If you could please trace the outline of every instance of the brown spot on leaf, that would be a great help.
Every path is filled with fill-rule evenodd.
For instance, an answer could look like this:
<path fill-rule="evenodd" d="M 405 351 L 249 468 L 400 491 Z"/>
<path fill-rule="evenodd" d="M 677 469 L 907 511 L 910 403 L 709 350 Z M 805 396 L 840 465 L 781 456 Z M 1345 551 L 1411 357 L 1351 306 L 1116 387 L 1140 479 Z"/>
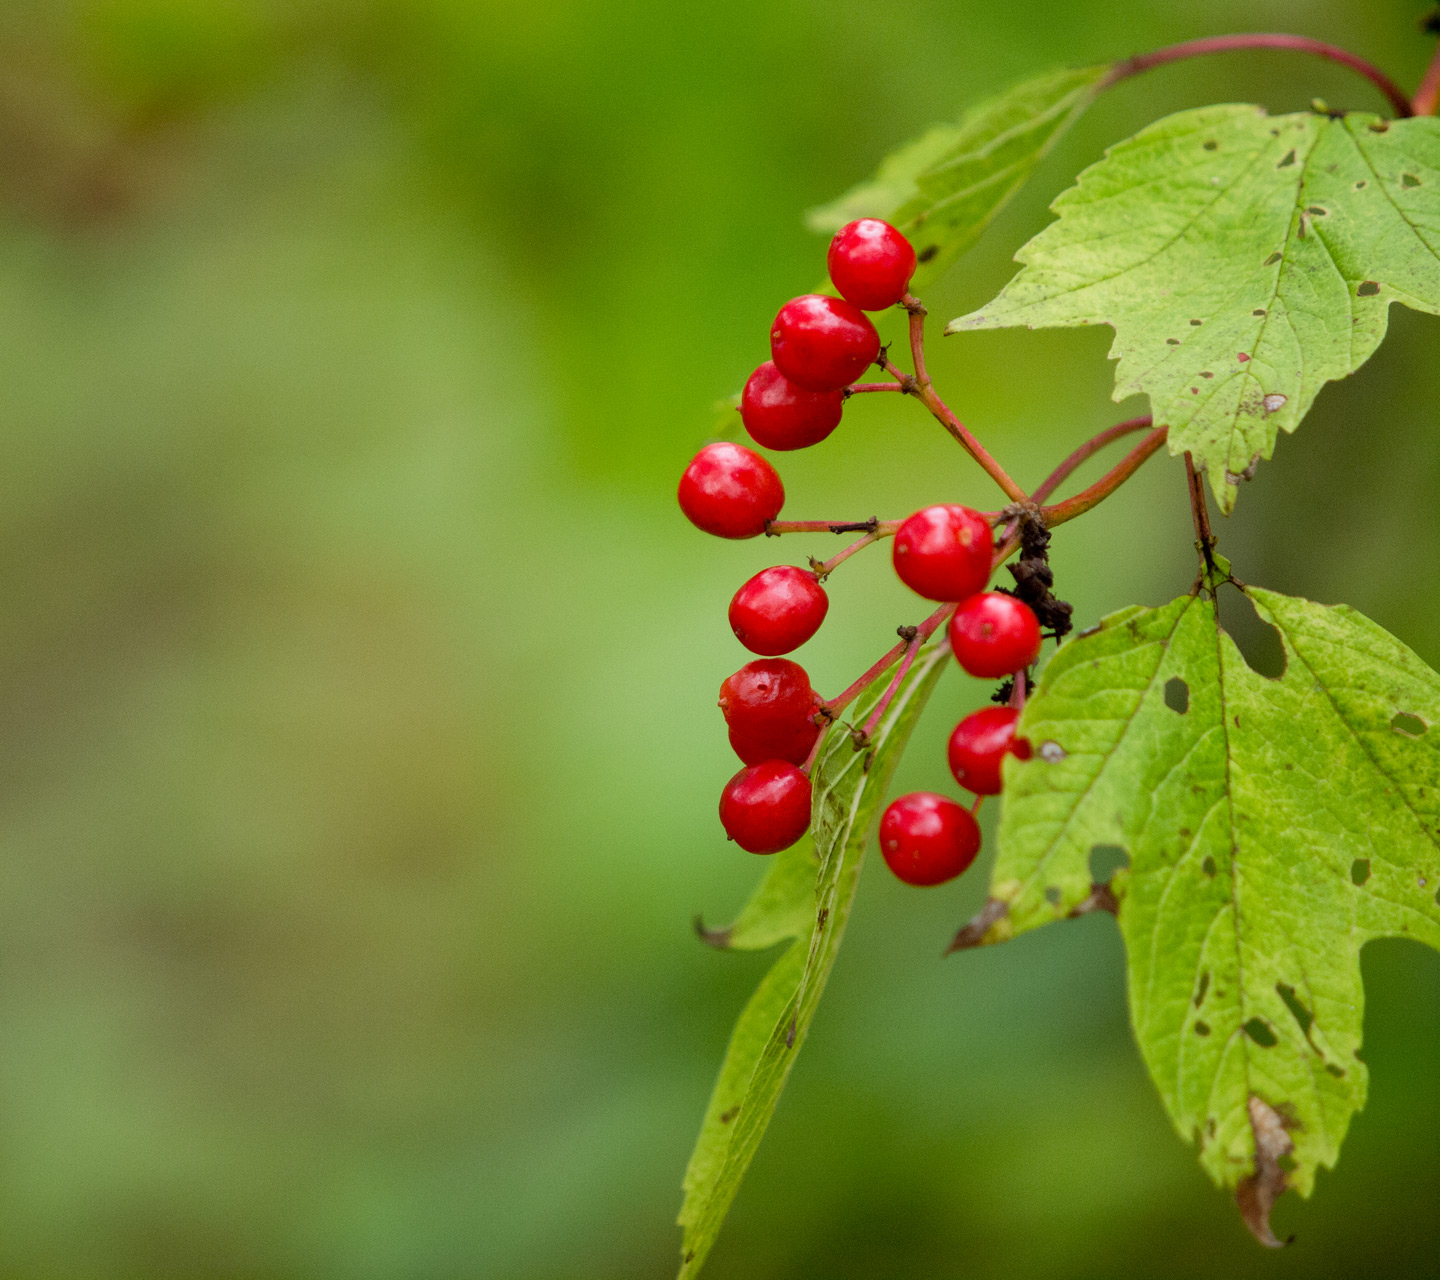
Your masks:
<path fill-rule="evenodd" d="M 730 1123 L 740 1111 L 740 1104 L 737 1103 L 719 1115 L 718 1119 L 722 1125 Z"/>
<path fill-rule="evenodd" d="M 1118 917 L 1119 901 L 1109 884 L 1093 884 L 1090 894 L 1073 908 L 1069 913 L 1069 918 L 1074 918 L 1102 910 Z"/>
<path fill-rule="evenodd" d="M 1211 151 L 1217 150 L 1218 142 L 1213 139 L 1205 141 L 1202 145 L 1204 150 Z"/>
<path fill-rule="evenodd" d="M 960 950 L 969 949 L 981 945 L 992 927 L 1008 914 L 1008 904 L 998 899 L 990 898 L 980 912 L 958 931 L 948 947 L 945 954 Z"/>
<path fill-rule="evenodd" d="M 706 926 L 702 916 L 697 914 L 693 920 L 693 927 L 699 939 L 708 945 L 717 949 L 725 949 L 729 948 L 732 932 L 732 928 L 711 929 Z"/>
<path fill-rule="evenodd" d="M 937 255 L 939 251 L 939 244 L 933 244 L 926 247 L 917 254 L 917 263 L 923 264 L 932 261 Z"/>
<path fill-rule="evenodd" d="M 1270 1217 L 1275 1203 L 1288 1186 L 1288 1178 L 1281 1161 L 1293 1155 L 1294 1144 L 1279 1113 L 1254 1094 L 1248 1099 L 1248 1110 L 1255 1143 L 1255 1171 L 1240 1181 L 1235 1190 L 1236 1201 L 1243 1220 L 1259 1242 L 1269 1248 L 1279 1248 L 1290 1241 L 1280 1241 L 1271 1230 Z"/>
<path fill-rule="evenodd" d="M 1383 134 L 1389 130 L 1389 122 L 1381 120 L 1372 122 L 1367 126 L 1370 131 Z"/>

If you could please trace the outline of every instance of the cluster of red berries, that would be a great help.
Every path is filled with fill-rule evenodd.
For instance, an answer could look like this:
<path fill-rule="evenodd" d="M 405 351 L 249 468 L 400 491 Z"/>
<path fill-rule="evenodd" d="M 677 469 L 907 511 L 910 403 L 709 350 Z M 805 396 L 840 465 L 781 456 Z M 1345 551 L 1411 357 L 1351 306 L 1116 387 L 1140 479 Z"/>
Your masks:
<path fill-rule="evenodd" d="M 812 796 L 808 773 L 831 708 L 816 694 L 803 667 L 783 657 L 814 636 L 828 612 L 828 599 L 818 572 L 784 564 L 761 571 L 737 590 L 729 609 L 730 624 L 741 644 L 759 656 L 724 681 L 719 700 L 733 748 L 745 766 L 724 786 L 719 815 L 728 836 L 749 852 L 770 854 L 791 846 L 809 827 Z M 880 354 L 879 336 L 864 311 L 885 309 L 905 300 L 917 257 L 905 236 L 881 220 L 861 218 L 838 231 L 827 254 L 830 277 L 841 297 L 808 294 L 784 304 L 771 329 L 771 356 L 748 379 L 739 405 L 744 426 L 756 443 L 773 450 L 800 449 L 825 439 L 840 422 L 849 387 Z M 948 642 L 967 673 L 982 678 L 1020 677 L 1039 654 L 1042 633 L 1033 609 L 1010 593 L 986 591 L 995 548 L 989 519 L 968 507 L 946 504 L 924 508 L 903 521 L 894 534 L 892 561 L 899 579 L 925 599 L 956 605 L 948 624 Z M 705 532 L 732 539 L 758 537 L 779 514 L 784 501 L 783 483 L 769 462 L 743 445 L 724 442 L 705 446 L 686 468 L 679 485 L 679 504 L 690 521 Z M 941 794 L 915 793 L 895 799 L 882 816 L 879 839 L 885 861 L 901 880 L 913 885 L 937 885 L 964 872 L 979 850 L 980 832 L 973 812 Z M 1014 735 L 1017 709 L 993 705 L 962 719 L 949 740 L 948 759 L 957 783 L 981 797 L 1000 793 L 1001 764 L 1007 752 L 1028 759 L 1029 744 Z"/>

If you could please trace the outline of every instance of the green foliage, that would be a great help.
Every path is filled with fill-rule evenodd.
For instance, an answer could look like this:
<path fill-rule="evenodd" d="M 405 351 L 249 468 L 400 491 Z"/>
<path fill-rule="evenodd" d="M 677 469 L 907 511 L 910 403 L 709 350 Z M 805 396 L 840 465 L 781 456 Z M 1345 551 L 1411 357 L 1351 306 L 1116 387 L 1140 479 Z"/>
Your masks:
<path fill-rule="evenodd" d="M 684 1200 L 679 1221 L 684 1230 L 681 1277 L 694 1276 L 702 1266 L 774 1110 L 793 1062 L 804 1040 L 843 936 L 864 852 L 885 788 L 919 715 L 950 657 L 943 639 L 922 649 L 889 705 L 866 750 L 856 750 L 846 723 L 831 726 L 814 767 L 813 837 L 779 856 L 731 928 L 706 935 L 716 945 L 756 949 L 794 938 L 749 1001 L 735 1027 L 684 1181 Z M 882 678 L 855 702 L 851 719 L 862 725 L 890 683 Z"/>
<path fill-rule="evenodd" d="M 1114 147 L 1053 204 L 1059 218 L 1016 255 L 1024 268 L 991 304 L 952 322 L 947 332 L 1019 325 L 1042 327 L 1108 324 L 1115 328 L 1116 400 L 1144 392 L 1158 424 L 1168 424 L 1171 453 L 1190 451 L 1205 468 L 1223 511 L 1232 510 L 1239 481 L 1273 453 L 1278 427 L 1293 432 L 1324 383 L 1354 373 L 1384 338 L 1392 300 L 1432 314 L 1440 312 L 1440 120 L 1424 118 L 1387 122 L 1369 114 L 1268 116 L 1258 106 L 1223 105 L 1177 113 Z"/>
<path fill-rule="evenodd" d="M 1246 592 L 1283 641 L 1286 667 L 1277 680 L 1253 672 L 1221 627 L 1213 598 L 1187 595 L 1159 609 L 1126 609 L 1058 650 L 1019 726 L 1037 749 L 1030 762 L 1007 761 L 1005 804 L 983 940 L 993 942 L 1106 903 L 1092 882 L 1092 851 L 1119 845 L 1131 862 L 1109 882 L 1126 945 L 1133 1028 L 1152 1076 L 1178 1132 L 1199 1145 L 1201 1164 L 1216 1182 L 1233 1188 L 1261 1170 L 1252 1125 L 1256 1097 L 1282 1122 L 1294 1155 L 1287 1182 L 1308 1196 L 1317 1165 L 1333 1166 L 1350 1118 L 1366 1099 L 1366 1069 L 1359 1057 L 1364 999 L 1358 952 L 1373 937 L 1410 937 L 1440 948 L 1440 744 L 1427 728 L 1440 724 L 1440 677 L 1390 634 L 1355 612 L 1252 588 Z"/>
<path fill-rule="evenodd" d="M 1025 182 L 1043 157 L 1097 96 L 1108 65 L 1060 71 L 1026 80 L 970 109 L 958 124 L 941 124 L 886 158 L 873 178 L 808 215 L 807 222 L 816 231 L 830 233 L 857 217 L 883 217 L 905 232 L 914 245 L 920 263 L 911 287 L 921 290 L 967 250 Z"/>

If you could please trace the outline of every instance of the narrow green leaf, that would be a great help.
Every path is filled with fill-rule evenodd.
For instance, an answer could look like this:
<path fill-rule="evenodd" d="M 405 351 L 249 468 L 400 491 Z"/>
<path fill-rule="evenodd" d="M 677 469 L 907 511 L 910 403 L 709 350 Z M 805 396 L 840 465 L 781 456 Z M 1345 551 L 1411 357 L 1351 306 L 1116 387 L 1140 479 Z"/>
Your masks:
<path fill-rule="evenodd" d="M 779 858 L 736 923 L 729 944 L 765 945 L 756 939 L 780 940 L 796 922 L 797 880 L 804 882 L 804 925 L 748 1003 L 734 1031 L 684 1181 L 684 1200 L 679 1219 L 683 1232 L 681 1278 L 694 1277 L 703 1264 L 775 1108 L 794 1059 L 802 1045 L 843 936 L 864 851 L 890 777 L 924 705 L 949 660 L 949 645 L 942 639 L 923 647 L 886 711 L 868 749 L 856 751 L 847 724 L 831 726 L 817 760 L 812 830 L 816 860 L 811 859 L 805 843 Z M 862 724 L 889 684 L 883 677 L 855 702 L 853 722 Z"/>
<path fill-rule="evenodd" d="M 873 178 L 806 216 L 810 228 L 829 234 L 857 217 L 882 217 L 905 232 L 915 246 L 920 264 L 911 288 L 922 289 L 967 250 L 1026 181 L 1044 156 L 1095 98 L 1109 66 L 1051 72 L 1022 82 L 970 109 L 958 124 L 941 124 L 886 158 Z"/>
<path fill-rule="evenodd" d="M 754 950 L 767 949 L 782 941 L 808 935 L 814 913 L 814 893 L 819 864 L 813 841 L 808 837 L 771 858 L 767 872 L 741 912 L 729 926 L 721 929 L 707 929 L 697 919 L 697 930 L 707 943 L 721 949 Z"/>
<path fill-rule="evenodd" d="M 1146 1062 L 1179 1133 L 1198 1144 L 1201 1164 L 1218 1184 L 1237 1188 L 1250 1226 L 1268 1242 L 1268 1202 L 1255 1209 L 1256 1180 L 1268 1176 L 1274 1195 L 1289 1185 L 1308 1196 L 1318 1165 L 1333 1166 L 1351 1116 L 1366 1099 L 1366 1069 L 1358 1057 L 1364 1010 L 1358 951 L 1371 938 L 1398 935 L 1440 946 L 1440 676 L 1380 627 L 1354 612 L 1255 589 L 1247 593 L 1283 641 L 1287 668 L 1278 680 L 1255 674 L 1220 626 L 1213 600 L 1186 596 L 1156 610 L 1126 610 L 1056 652 L 1019 724 L 1035 749 L 1029 762 L 1006 761 L 1004 809 L 983 941 L 993 941 L 1099 906 L 1115 907 L 1126 944 L 1132 1025 Z M 1104 893 L 1092 884 L 1092 853 L 1117 846 L 1130 858 Z M 1287 1175 L 1278 1156 L 1294 1158 Z"/>
<path fill-rule="evenodd" d="M 1114 147 L 1052 205 L 1059 218 L 1016 254 L 1023 268 L 992 303 L 951 323 L 946 332 L 1023 325 L 1034 328 L 1108 323 L 1115 329 L 1116 400 L 1147 393 L 1156 423 L 1168 425 L 1171 453 L 1190 451 L 1204 466 L 1223 511 L 1232 510 L 1239 482 L 1272 455 L 1279 428 L 1293 432 L 1323 385 L 1357 370 L 1384 338 L 1391 302 L 1440 314 L 1440 120 L 1428 117 L 1388 122 L 1360 112 L 1339 118 L 1309 113 L 1272 117 L 1253 105 L 1223 105 L 1176 113 Z"/>

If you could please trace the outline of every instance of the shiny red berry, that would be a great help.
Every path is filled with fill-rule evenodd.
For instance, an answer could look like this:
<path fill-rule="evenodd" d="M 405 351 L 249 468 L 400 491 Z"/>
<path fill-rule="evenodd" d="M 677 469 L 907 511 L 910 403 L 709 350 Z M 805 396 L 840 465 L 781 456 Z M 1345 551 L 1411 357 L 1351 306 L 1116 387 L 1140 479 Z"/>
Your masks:
<path fill-rule="evenodd" d="M 747 431 L 758 444 L 774 450 L 794 450 L 814 445 L 827 437 L 839 423 L 843 412 L 844 396 L 840 390 L 819 392 L 806 390 L 789 381 L 770 360 L 758 367 L 748 380 L 742 394 L 740 410 Z"/>
<path fill-rule="evenodd" d="M 822 624 L 828 610 L 828 598 L 815 573 L 792 566 L 778 566 L 764 570 L 747 581 L 735 594 L 729 608 L 729 622 L 737 638 L 751 652 L 767 656 L 789 653 L 810 639 Z"/>
<path fill-rule="evenodd" d="M 990 525 L 981 514 L 964 506 L 943 504 L 925 508 L 908 517 L 896 532 L 891 556 L 897 574 L 906 585 L 927 599 L 939 601 L 961 601 L 983 590 L 990 577 L 994 542 Z"/>
<path fill-rule="evenodd" d="M 949 739 L 947 752 L 950 769 L 959 785 L 978 795 L 997 795 L 1002 790 L 1001 765 L 1007 752 L 1025 761 L 1031 757 L 1031 745 L 1025 738 L 1015 738 L 1015 727 L 1020 713 L 1012 707 L 993 706 L 983 708 L 967 716 L 956 726 Z"/>
<path fill-rule="evenodd" d="M 889 805 L 882 816 L 879 832 L 881 851 L 888 866 L 901 881 L 914 886 L 931 886 L 946 882 L 964 872 L 975 859 L 981 840 L 978 824 L 971 812 L 953 800 L 935 793 L 917 792 L 899 797 Z"/>
<path fill-rule="evenodd" d="M 1034 662 L 1039 653 L 1042 639 L 1038 621 L 1028 605 L 1014 597 L 1000 592 L 986 592 L 970 597 L 961 604 L 950 620 L 948 633 L 953 651 L 962 668 L 971 675 L 982 678 L 999 678 L 1018 671 Z"/>
<path fill-rule="evenodd" d="M 790 382 L 803 389 L 816 392 L 837 392 L 855 380 L 877 359 L 880 347 L 879 336 L 870 320 L 853 303 L 825 295 L 805 295 L 789 301 L 780 310 L 771 328 L 771 355 L 776 368 Z"/>
<path fill-rule="evenodd" d="M 766 522 L 777 517 L 784 503 L 784 488 L 776 471 L 765 459 L 742 445 L 722 442 L 705 446 L 692 460 L 681 477 L 677 496 L 682 510 L 695 526 L 708 533 L 730 539 L 743 539 L 757 536 L 763 532 Z"/>
<path fill-rule="evenodd" d="M 780 760 L 768 760 L 741 769 L 725 786 L 719 803 L 719 815 L 728 837 L 750 853 L 769 854 L 788 848 L 804 835 L 810 823 L 812 790 L 809 778 L 793 765 Z"/>
<path fill-rule="evenodd" d="M 752 661 L 726 679 L 720 688 L 719 704 L 727 724 L 731 746 L 744 763 L 752 765 L 769 760 L 782 760 L 797 765 L 804 763 L 821 731 L 813 718 L 820 702 L 803 667 L 782 657 Z"/>
<path fill-rule="evenodd" d="M 863 310 L 872 311 L 885 309 L 898 303 L 907 290 L 916 266 L 916 254 L 908 239 L 888 223 L 874 218 L 863 218 L 845 225 L 833 238 L 828 253 L 828 268 L 831 280 L 844 298 Z"/>

